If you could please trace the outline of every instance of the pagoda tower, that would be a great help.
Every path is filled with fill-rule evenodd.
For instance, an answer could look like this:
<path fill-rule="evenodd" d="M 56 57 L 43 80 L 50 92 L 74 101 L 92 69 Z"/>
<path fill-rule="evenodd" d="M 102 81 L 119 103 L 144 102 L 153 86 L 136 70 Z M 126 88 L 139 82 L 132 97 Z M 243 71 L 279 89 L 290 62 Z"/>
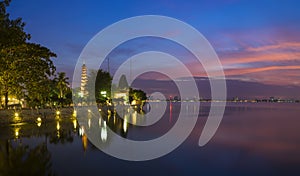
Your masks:
<path fill-rule="evenodd" d="M 82 65 L 81 80 L 81 88 L 80 86 L 81 95 L 84 97 L 86 97 L 88 93 L 87 89 L 86 85 L 87 86 L 88 77 L 87 76 L 87 68 L 85 64 Z"/>

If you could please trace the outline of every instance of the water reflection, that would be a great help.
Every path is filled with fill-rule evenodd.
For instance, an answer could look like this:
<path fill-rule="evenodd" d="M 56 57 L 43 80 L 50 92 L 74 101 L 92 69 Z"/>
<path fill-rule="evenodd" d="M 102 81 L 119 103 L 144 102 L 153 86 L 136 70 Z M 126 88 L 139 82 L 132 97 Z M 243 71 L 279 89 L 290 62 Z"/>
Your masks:
<path fill-rule="evenodd" d="M 60 128 L 60 125 L 58 120 L 56 123 L 57 134 L 57 138 L 60 138 L 60 130 L 59 132 Z"/>
<path fill-rule="evenodd" d="M 74 130 L 75 132 L 77 128 L 77 123 L 78 123 L 76 118 L 75 117 L 72 121 Z"/>
<path fill-rule="evenodd" d="M 123 130 L 126 134 L 128 127 L 127 120 L 125 116 L 123 123 Z"/>
<path fill-rule="evenodd" d="M 106 114 L 104 110 L 100 112 L 101 116 L 99 119 L 99 126 L 101 130 L 100 135 L 101 133 L 101 139 L 104 143 L 105 142 L 110 138 L 108 131 L 108 127 L 114 132 L 125 138 L 127 137 L 128 129 L 129 126 L 128 119 L 131 118 L 135 119 L 133 122 L 136 121 L 136 115 L 137 112 L 134 112 L 131 114 L 130 115 L 131 111 L 124 111 L 123 115 L 123 119 L 119 114 L 117 114 L 115 110 L 110 110 L 108 109 Z"/>
<path fill-rule="evenodd" d="M 146 136 L 162 135 L 168 125 L 176 123 L 179 108 L 176 102 L 167 105 L 167 111 L 160 123 L 144 128 L 134 126 L 126 122 L 140 122 L 138 116 L 139 112 L 127 110 L 119 116 L 112 111 L 101 111 L 102 117 L 93 116 L 92 110 L 89 117 L 87 110 L 85 116 L 86 122 L 83 126 L 79 125 L 77 117 L 81 115 L 78 110 L 75 117 L 73 112 L 67 117 L 61 114 L 56 120 L 50 121 L 41 117 L 40 126 L 38 118 L 31 123 L 16 123 L 12 125 L 1 126 L 0 139 L 0 175 L 54 175 L 91 175 L 98 173 L 105 175 L 117 175 L 134 170 L 138 173 L 144 172 L 158 174 L 191 174 L 198 175 L 202 173 L 233 175 L 289 175 L 299 175 L 300 171 L 298 166 L 300 162 L 299 156 L 300 152 L 299 124 L 299 107 L 285 106 L 276 107 L 251 105 L 247 106 L 235 104 L 227 107 L 223 121 L 211 142 L 203 148 L 196 146 L 210 107 L 200 106 L 199 122 L 191 135 L 182 146 L 170 154 L 156 160 L 141 163 L 120 161 L 105 154 L 92 145 L 87 136 L 92 129 L 98 129 L 99 140 L 105 146 L 116 144 L 109 134 L 109 129 L 125 138 L 132 138 L 138 135 L 137 140 L 142 139 Z M 190 113 L 196 112 L 194 106 L 184 107 L 184 109 L 188 108 Z M 88 119 L 90 119 L 90 129 L 88 125 Z M 173 173 L 172 168 L 177 168 Z M 158 170 L 163 166 L 164 170 Z"/>
<path fill-rule="evenodd" d="M 104 124 L 101 128 L 101 140 L 104 142 L 106 142 L 107 138 L 107 130 L 106 121 L 104 121 L 104 123 L 102 124 Z"/>
<path fill-rule="evenodd" d="M 77 117 L 77 112 L 78 111 L 74 110 L 72 115 L 73 117 Z"/>
<path fill-rule="evenodd" d="M 171 101 L 169 104 L 169 122 L 172 122 L 172 112 L 173 106 Z"/>
<path fill-rule="evenodd" d="M 20 120 L 19 114 L 14 114 L 16 120 L 17 120 L 15 124 L 1 127 L 0 140 L 0 175 L 53 175 L 51 151 L 50 153 L 47 146 L 73 144 L 75 139 L 80 139 L 80 143 L 85 156 L 87 151 L 90 147 L 93 150 L 97 149 L 90 142 L 88 139 L 87 134 L 92 128 L 98 128 L 100 131 L 101 140 L 103 143 L 107 143 L 111 140 L 108 131 L 109 128 L 126 139 L 130 125 L 127 123 L 129 118 L 135 119 L 132 122 L 137 122 L 137 112 L 127 111 L 123 114 L 124 120 L 113 111 L 107 109 L 106 113 L 100 112 L 102 116 L 95 119 L 95 113 L 88 111 L 85 116 L 87 121 L 85 126 L 79 126 L 77 117 L 78 113 L 76 110 L 71 113 L 69 117 L 65 117 L 57 110 L 53 121 L 38 117 L 31 123 L 21 123 Z"/>
<path fill-rule="evenodd" d="M 82 143 L 84 151 L 88 150 L 87 149 L 88 144 L 88 140 L 86 135 L 87 134 L 83 133 L 82 138 Z"/>
<path fill-rule="evenodd" d="M 61 143 L 72 142 L 73 140 L 73 136 L 77 135 L 78 131 L 78 127 L 77 121 L 76 119 L 66 118 L 62 118 L 58 120 L 52 121 L 43 121 L 43 122 L 38 118 L 36 122 L 28 123 L 18 123 L 1 127 L 0 140 L 13 140 L 25 138 L 37 137 L 44 136 L 49 139 L 50 144 L 51 143 Z"/>
<path fill-rule="evenodd" d="M 85 134 L 84 127 L 82 125 L 79 129 L 79 135 L 82 136 Z"/>
<path fill-rule="evenodd" d="M 18 127 L 17 126 L 14 130 L 15 134 L 15 138 L 18 139 L 19 135 L 19 132 L 20 128 Z"/>
<path fill-rule="evenodd" d="M 30 147 L 29 145 L 24 145 L 21 140 L 17 141 L 7 140 L 0 140 L 0 171 L 1 175 L 54 175 L 51 166 L 52 165 L 51 158 L 51 154 L 48 150 L 46 143 L 41 143 L 34 147 Z"/>

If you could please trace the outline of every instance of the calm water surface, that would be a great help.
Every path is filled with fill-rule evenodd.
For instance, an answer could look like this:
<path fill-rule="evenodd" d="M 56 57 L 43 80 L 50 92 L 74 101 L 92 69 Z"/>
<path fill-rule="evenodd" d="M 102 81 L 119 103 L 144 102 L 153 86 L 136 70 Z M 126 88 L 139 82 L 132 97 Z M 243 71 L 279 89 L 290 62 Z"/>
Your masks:
<path fill-rule="evenodd" d="M 52 174 L 59 175 L 118 175 L 122 174 L 139 175 L 164 175 L 168 174 L 177 175 L 185 175 L 189 174 L 198 175 L 202 174 L 235 175 L 300 175 L 300 104 L 268 103 L 243 104 L 233 103 L 227 105 L 224 117 L 216 134 L 208 144 L 203 147 L 198 147 L 198 141 L 209 111 L 209 104 L 202 103 L 197 124 L 190 136 L 182 145 L 172 152 L 158 159 L 141 162 L 132 162 L 120 160 L 107 155 L 98 149 L 90 142 L 77 122 L 73 117 L 63 117 L 56 121 L 38 124 L 19 124 L 0 127 L 0 175 L 30 175 L 36 173 L 40 175 Z M 172 108 L 168 108 L 165 114 L 156 124 L 149 127 L 139 127 L 127 124 L 125 126 L 123 120 L 113 116 L 105 120 L 110 128 L 122 137 L 137 140 L 147 140 L 156 138 L 167 132 L 175 124 L 180 108 L 180 103 L 172 103 Z M 103 137 L 103 145 L 113 145 L 113 139 L 108 135 Z"/>

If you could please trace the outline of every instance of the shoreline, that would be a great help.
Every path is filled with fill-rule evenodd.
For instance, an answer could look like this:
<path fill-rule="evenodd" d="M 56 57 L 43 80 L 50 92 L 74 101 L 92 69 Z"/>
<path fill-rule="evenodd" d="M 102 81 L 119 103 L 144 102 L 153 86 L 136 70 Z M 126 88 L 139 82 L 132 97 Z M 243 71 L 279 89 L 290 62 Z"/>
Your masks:
<path fill-rule="evenodd" d="M 66 108 L 54 109 L 8 109 L 4 109 L 0 110 L 0 125 L 5 125 L 18 123 L 22 122 L 22 123 L 26 122 L 31 123 L 35 123 L 38 117 L 39 117 L 44 121 L 50 121 L 54 120 L 57 116 L 56 111 L 59 110 L 60 112 L 59 116 L 63 118 L 66 117 L 71 116 L 73 113 L 74 108 L 72 107 L 64 107 Z"/>
<path fill-rule="evenodd" d="M 48 108 L 50 109 L 0 109 L 0 126 L 7 125 L 11 125 L 21 123 L 35 123 L 37 122 L 37 118 L 40 117 L 43 122 L 49 122 L 57 120 L 57 116 L 58 116 L 63 119 L 66 118 L 71 118 L 73 117 L 74 107 L 63 107 L 65 108 L 54 109 Z M 260 105 L 292 105 L 297 105 L 300 103 L 293 103 L 283 102 L 285 103 L 277 102 L 261 102 L 257 103 L 249 102 L 226 102 L 226 107 L 228 108 L 234 105 L 237 107 L 247 105 L 258 105 L 254 107 L 260 107 Z M 209 107 L 210 106 L 212 102 L 200 102 L 202 107 Z M 58 109 L 60 111 L 59 115 L 55 114 Z M 179 101 L 177 102 L 172 101 L 172 103 L 180 103 Z M 156 101 L 152 103 L 161 103 L 158 101 Z M 102 107 L 104 112 L 105 107 Z M 16 113 L 18 113 L 16 118 Z M 274 108 L 273 106 L 270 108 Z"/>

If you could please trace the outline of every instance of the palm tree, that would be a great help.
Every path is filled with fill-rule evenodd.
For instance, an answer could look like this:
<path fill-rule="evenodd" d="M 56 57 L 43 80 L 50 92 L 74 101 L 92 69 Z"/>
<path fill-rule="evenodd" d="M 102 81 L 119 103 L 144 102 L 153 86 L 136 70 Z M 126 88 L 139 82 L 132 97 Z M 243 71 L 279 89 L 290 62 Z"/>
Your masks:
<path fill-rule="evenodd" d="M 65 98 L 66 92 L 68 91 L 69 87 L 69 81 L 68 83 L 69 78 L 67 76 L 66 78 L 66 73 L 64 72 L 59 72 L 57 77 L 54 78 L 54 82 L 56 83 L 56 86 L 58 97 L 61 101 Z"/>

